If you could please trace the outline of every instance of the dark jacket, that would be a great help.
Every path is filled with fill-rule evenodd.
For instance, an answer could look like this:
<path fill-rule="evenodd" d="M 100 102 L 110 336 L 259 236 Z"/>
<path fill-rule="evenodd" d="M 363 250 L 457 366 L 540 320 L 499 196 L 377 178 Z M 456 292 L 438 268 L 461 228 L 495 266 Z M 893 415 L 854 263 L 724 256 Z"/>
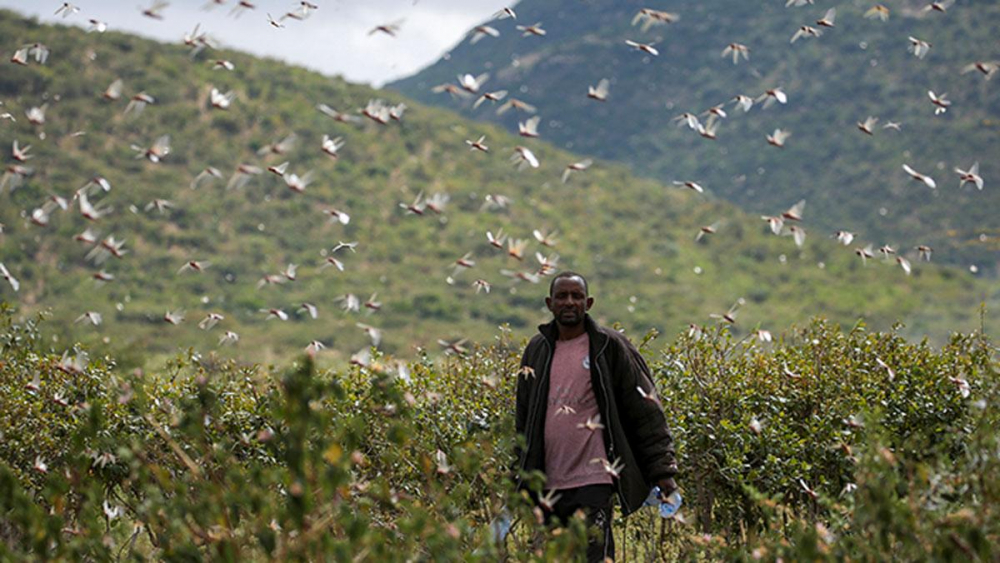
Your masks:
<path fill-rule="evenodd" d="M 654 484 L 677 473 L 673 442 L 660 404 L 641 396 L 637 387 L 655 396 L 655 389 L 648 367 L 638 351 L 625 336 L 616 331 L 600 327 L 586 314 L 585 324 L 589 339 L 592 386 L 600 411 L 607 457 L 613 464 L 619 457 L 624 467 L 615 483 L 624 516 L 640 507 Z M 525 437 L 525 448 L 516 450 L 517 468 L 519 472 L 536 470 L 545 471 L 544 430 L 548 400 L 550 366 L 558 334 L 557 323 L 553 322 L 539 326 L 539 334 L 532 338 L 525 350 L 522 359 L 522 372 L 518 377 L 516 407 L 516 433 Z M 524 486 L 518 478 L 519 487 Z"/>

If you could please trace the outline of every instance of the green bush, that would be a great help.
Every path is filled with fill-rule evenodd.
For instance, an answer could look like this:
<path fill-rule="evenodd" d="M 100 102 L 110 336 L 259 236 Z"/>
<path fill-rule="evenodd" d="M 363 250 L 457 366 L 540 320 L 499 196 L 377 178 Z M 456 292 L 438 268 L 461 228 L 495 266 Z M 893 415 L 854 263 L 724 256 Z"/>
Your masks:
<path fill-rule="evenodd" d="M 513 395 L 521 347 L 504 328 L 490 345 L 437 361 L 425 355 L 405 366 L 376 353 L 368 367 L 321 372 L 307 356 L 280 373 L 188 351 L 156 373 L 125 372 L 111 359 L 90 358 L 73 369 L 61 355 L 47 351 L 37 318 L 17 324 L 6 308 L 0 316 L 0 521 L 0 558 L 310 559 L 560 559 L 582 546 L 585 531 L 577 521 L 566 531 L 540 531 L 529 503 L 511 491 L 509 469 L 513 444 Z M 705 327 L 654 353 L 652 332 L 641 341 L 678 445 L 686 507 L 680 520 L 663 521 L 647 510 L 615 526 L 619 555 L 635 559 L 849 559 L 995 557 L 1000 487 L 996 469 L 997 352 L 982 334 L 957 335 L 939 352 L 891 333 L 869 333 L 861 324 L 846 332 L 822 320 L 766 344 L 749 337 L 737 341 L 723 328 Z M 504 546 L 493 545 L 488 526 L 506 505 L 517 520 Z"/>

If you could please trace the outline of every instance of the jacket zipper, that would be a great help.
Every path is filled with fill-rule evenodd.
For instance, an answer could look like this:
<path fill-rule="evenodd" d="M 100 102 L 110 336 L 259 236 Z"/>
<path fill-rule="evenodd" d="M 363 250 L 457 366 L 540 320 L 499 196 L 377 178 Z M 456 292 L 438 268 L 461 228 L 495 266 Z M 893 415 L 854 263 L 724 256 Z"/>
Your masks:
<path fill-rule="evenodd" d="M 611 424 L 609 395 L 605 383 L 604 378 L 599 366 L 599 358 L 607 348 L 610 338 L 605 335 L 605 342 L 601 349 L 595 356 L 593 364 L 598 374 L 598 379 L 602 389 L 605 402 L 605 424 L 607 425 L 610 444 L 610 455 L 614 456 L 616 449 L 615 450 L 613 431 Z M 621 500 L 626 512 L 631 512 L 626 498 L 621 488 L 621 478 L 614 479 Z M 614 463 L 614 458 L 607 461 Z"/>

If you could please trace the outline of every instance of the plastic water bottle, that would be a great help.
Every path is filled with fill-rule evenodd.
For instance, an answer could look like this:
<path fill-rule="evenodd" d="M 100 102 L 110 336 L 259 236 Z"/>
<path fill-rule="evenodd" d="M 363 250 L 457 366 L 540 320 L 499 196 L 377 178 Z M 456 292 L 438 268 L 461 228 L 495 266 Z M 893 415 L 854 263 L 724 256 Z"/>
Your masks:
<path fill-rule="evenodd" d="M 662 501 L 659 506 L 659 511 L 662 518 L 673 518 L 681 507 L 682 503 L 682 498 L 679 492 L 675 490 L 668 496 L 666 500 Z"/>
<path fill-rule="evenodd" d="M 674 490 L 664 501 L 659 499 L 661 491 L 658 486 L 654 486 L 647 498 L 644 502 L 642 506 L 657 506 L 661 517 L 668 519 L 673 518 L 681 507 L 683 500 L 678 490 Z"/>
<path fill-rule="evenodd" d="M 504 541 L 509 533 L 512 525 L 512 521 L 510 515 L 505 508 L 499 513 L 490 524 L 493 540 L 498 543 Z"/>

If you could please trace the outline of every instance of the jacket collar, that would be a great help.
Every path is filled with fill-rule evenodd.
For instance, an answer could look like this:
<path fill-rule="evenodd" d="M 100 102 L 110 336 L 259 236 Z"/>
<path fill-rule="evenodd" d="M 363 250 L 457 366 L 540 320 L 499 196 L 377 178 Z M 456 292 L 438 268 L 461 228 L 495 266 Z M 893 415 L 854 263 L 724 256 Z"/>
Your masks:
<path fill-rule="evenodd" d="M 586 330 L 593 346 L 599 337 L 602 341 L 608 337 L 603 331 L 602 327 L 596 323 L 588 313 L 585 313 L 584 322 Z M 552 321 L 538 326 L 539 331 L 554 348 L 555 343 L 559 336 L 558 326 L 554 318 Z"/>

